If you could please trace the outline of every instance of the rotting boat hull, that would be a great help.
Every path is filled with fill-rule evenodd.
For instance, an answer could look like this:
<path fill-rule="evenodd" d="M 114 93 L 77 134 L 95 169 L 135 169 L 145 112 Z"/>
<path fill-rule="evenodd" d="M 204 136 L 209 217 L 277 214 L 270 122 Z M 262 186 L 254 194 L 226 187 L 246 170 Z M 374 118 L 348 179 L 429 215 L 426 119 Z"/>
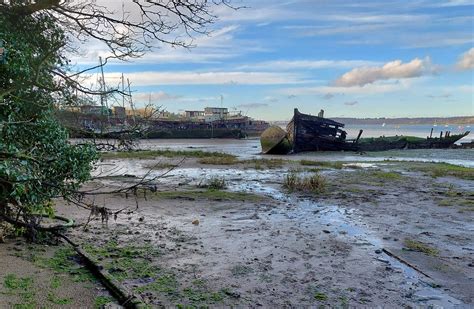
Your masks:
<path fill-rule="evenodd" d="M 469 134 L 469 131 L 460 134 L 452 135 L 448 132 L 445 136 L 421 138 L 409 136 L 397 136 L 373 138 L 366 138 L 360 139 L 363 130 L 361 130 L 356 140 L 346 140 L 347 133 L 343 130 L 344 124 L 322 117 L 304 114 L 295 109 L 293 119 L 288 123 L 286 133 L 283 129 L 274 126 L 264 131 L 261 136 L 262 152 L 266 154 L 282 154 L 315 151 L 354 151 L 358 152 L 371 151 L 380 151 L 402 149 L 441 149 L 453 147 L 456 142 Z"/>

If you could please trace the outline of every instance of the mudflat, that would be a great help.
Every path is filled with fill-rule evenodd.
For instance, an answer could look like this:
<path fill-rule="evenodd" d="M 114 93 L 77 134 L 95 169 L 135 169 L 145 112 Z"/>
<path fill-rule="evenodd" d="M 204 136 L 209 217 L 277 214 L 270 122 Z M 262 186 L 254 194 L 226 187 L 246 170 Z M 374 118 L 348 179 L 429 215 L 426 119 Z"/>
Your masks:
<path fill-rule="evenodd" d="M 96 205 L 120 212 L 107 218 L 93 217 L 87 226 L 70 230 L 67 234 L 86 251 L 118 281 L 151 307 L 167 306 L 193 306 L 293 307 L 326 305 L 343 307 L 374 306 L 419 306 L 470 307 L 474 298 L 474 249 L 473 245 L 474 174 L 472 169 L 442 164 L 411 162 L 346 162 L 290 161 L 279 159 L 236 160 L 227 158 L 186 158 L 144 156 L 140 158 L 111 158 L 102 162 L 95 179 L 84 188 L 110 191 L 137 183 L 146 175 L 148 191 L 139 190 L 136 195 L 110 194 L 89 197 Z M 88 221 L 90 212 L 58 200 L 57 212 L 82 224 Z"/>

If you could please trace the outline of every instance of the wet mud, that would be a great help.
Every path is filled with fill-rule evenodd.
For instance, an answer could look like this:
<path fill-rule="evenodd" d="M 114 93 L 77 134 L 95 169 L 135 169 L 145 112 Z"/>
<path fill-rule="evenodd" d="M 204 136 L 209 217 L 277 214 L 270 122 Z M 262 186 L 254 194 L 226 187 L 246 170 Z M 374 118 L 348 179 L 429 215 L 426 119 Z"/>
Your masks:
<path fill-rule="evenodd" d="M 123 246 L 138 245 L 156 249 L 158 253 L 153 256 L 142 257 L 153 271 L 139 278 L 121 273 L 123 284 L 142 296 L 152 306 L 188 305 L 203 306 L 241 305 L 254 307 L 349 306 L 434 306 L 468 308 L 474 304 L 474 256 L 473 237 L 474 227 L 472 211 L 473 182 L 452 177 L 434 178 L 405 169 L 400 164 L 374 163 L 350 164 L 340 169 L 324 169 L 320 171 L 329 184 L 325 194 L 289 193 L 282 188 L 283 176 L 298 167 L 291 163 L 278 168 L 257 170 L 252 166 L 203 166 L 192 160 L 188 160 L 151 184 L 159 192 L 127 199 L 122 196 L 102 196 L 95 199 L 96 203 L 114 209 L 131 208 L 106 225 L 98 218 L 90 223 L 86 231 L 77 228 L 70 234 L 78 242 L 103 248 L 111 240 Z M 149 172 L 147 168 L 154 160 L 110 160 L 97 172 L 101 177 L 94 181 L 113 189 L 132 183 Z M 194 192 L 203 181 L 213 177 L 225 179 L 227 192 L 244 192 L 250 195 L 237 200 L 234 195 L 192 195 L 179 192 Z M 58 212 L 84 223 L 88 213 L 82 210 L 59 203 Z M 435 255 L 407 247 L 407 240 L 433 248 Z M 401 177 L 376 178 L 369 173 L 373 170 L 398 173 Z M 442 206 L 439 201 L 458 200 L 459 205 Z M 146 177 L 163 176 L 163 170 L 155 170 Z M 111 259 L 108 255 L 98 258 L 106 265 Z M 172 195 L 159 195 L 160 192 L 178 192 Z M 456 199 L 450 196 L 456 189 Z"/>

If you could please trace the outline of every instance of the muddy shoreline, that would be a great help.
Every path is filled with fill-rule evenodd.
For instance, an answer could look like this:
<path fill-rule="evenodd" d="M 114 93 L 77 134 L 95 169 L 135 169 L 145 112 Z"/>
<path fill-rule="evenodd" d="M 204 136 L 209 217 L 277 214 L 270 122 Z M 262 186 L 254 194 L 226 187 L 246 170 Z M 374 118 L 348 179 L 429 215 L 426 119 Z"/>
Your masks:
<path fill-rule="evenodd" d="M 256 307 L 309 306 L 417 306 L 470 307 L 474 298 L 473 235 L 473 181 L 449 176 L 436 178 L 414 169 L 405 162 L 349 163 L 338 166 L 302 166 L 294 162 L 285 162 L 266 167 L 263 162 L 225 165 L 201 165 L 197 159 L 189 158 L 182 162 L 177 158 L 155 158 L 142 160 L 130 159 L 106 160 L 96 182 L 114 188 L 133 183 L 142 177 L 153 164 L 158 169 L 151 174 L 158 175 L 179 161 L 179 166 L 151 184 L 158 192 L 127 199 L 120 195 L 97 197 L 95 203 L 114 209 L 130 206 L 130 214 L 120 215 L 106 225 L 98 218 L 90 223 L 87 231 L 76 230 L 70 233 L 77 242 L 94 245 L 90 249 L 105 266 L 115 271 L 125 286 L 135 291 L 152 306 L 213 306 L 232 305 Z M 289 192 L 282 188 L 283 175 L 295 171 L 299 173 L 319 173 L 324 176 L 328 185 L 325 193 L 318 194 Z M 156 256 L 137 256 L 136 262 L 151 270 L 139 275 L 143 270 L 127 269 L 127 265 L 115 265 L 109 252 L 93 248 L 110 248 L 119 262 L 123 257 L 118 253 L 123 247 L 132 246 L 157 249 Z M 200 187 L 205 180 L 212 177 L 224 178 L 227 188 L 218 195 Z M 59 206 L 58 213 L 83 221 L 88 214 L 77 208 Z M 410 241 L 422 247 L 409 248 Z M 424 252 L 425 247 L 434 250 Z"/>
<path fill-rule="evenodd" d="M 434 306 L 464 308 L 473 307 L 474 291 L 474 215 L 474 185 L 472 169 L 418 162 L 384 161 L 339 162 L 325 161 L 269 159 L 234 159 L 217 154 L 206 156 L 198 153 L 200 157 L 162 156 L 147 156 L 103 159 L 99 164 L 93 179 L 84 189 L 112 190 L 129 186 L 146 177 L 148 191 L 139 191 L 137 195 L 112 194 L 89 197 L 90 201 L 121 213 L 104 221 L 99 217 L 93 217 L 86 228 L 77 228 L 68 232 L 68 236 L 86 251 L 121 284 L 131 290 L 152 307 L 216 307 L 229 306 L 252 307 L 314 307 L 324 305 L 342 307 L 423 307 Z M 316 192 L 291 191 L 283 186 L 288 174 L 309 175 L 319 174 L 324 180 L 324 190 Z M 84 225 L 90 212 L 57 200 L 57 213 Z M 83 289 L 83 295 L 99 295 L 99 300 L 111 300 L 109 295 L 89 289 Z M 10 256 L 11 243 L 0 245 L 0 253 Z M 206 184 L 216 180 L 226 188 L 206 188 Z M 67 290 L 57 290 L 57 295 L 69 295 Z M 14 256 L 24 260 L 24 255 Z"/>

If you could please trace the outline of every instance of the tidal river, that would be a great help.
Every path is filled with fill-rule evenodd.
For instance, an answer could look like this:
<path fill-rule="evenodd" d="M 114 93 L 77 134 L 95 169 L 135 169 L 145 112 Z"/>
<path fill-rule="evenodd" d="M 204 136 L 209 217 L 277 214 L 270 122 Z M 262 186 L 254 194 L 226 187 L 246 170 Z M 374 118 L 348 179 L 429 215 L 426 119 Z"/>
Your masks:
<path fill-rule="evenodd" d="M 350 152 L 315 152 L 281 156 L 282 155 L 262 155 L 261 152 L 260 142 L 258 138 L 252 138 L 248 139 L 157 139 L 141 140 L 138 148 L 145 149 L 197 150 L 229 153 L 245 159 L 258 157 L 273 158 L 283 158 L 289 160 L 293 160 L 310 159 L 324 161 L 350 161 L 359 162 L 393 160 L 424 161 L 444 162 L 463 166 L 474 167 L 474 149 L 433 149 L 411 150 L 398 150 L 378 152 L 371 152 L 363 154 L 359 154 Z M 385 126 L 375 125 L 347 126 L 348 138 L 355 138 L 359 129 L 364 129 L 363 137 L 371 137 L 401 135 L 408 135 L 420 137 L 427 137 L 430 133 L 432 127 L 433 129 L 433 136 L 439 136 L 440 132 L 451 131 L 454 135 L 474 128 L 474 125 L 469 126 L 463 125 L 440 126 L 434 127 L 426 125 L 407 125 L 403 126 L 389 125 Z M 471 133 L 460 141 L 463 142 L 471 142 L 474 138 L 474 133 Z"/>

